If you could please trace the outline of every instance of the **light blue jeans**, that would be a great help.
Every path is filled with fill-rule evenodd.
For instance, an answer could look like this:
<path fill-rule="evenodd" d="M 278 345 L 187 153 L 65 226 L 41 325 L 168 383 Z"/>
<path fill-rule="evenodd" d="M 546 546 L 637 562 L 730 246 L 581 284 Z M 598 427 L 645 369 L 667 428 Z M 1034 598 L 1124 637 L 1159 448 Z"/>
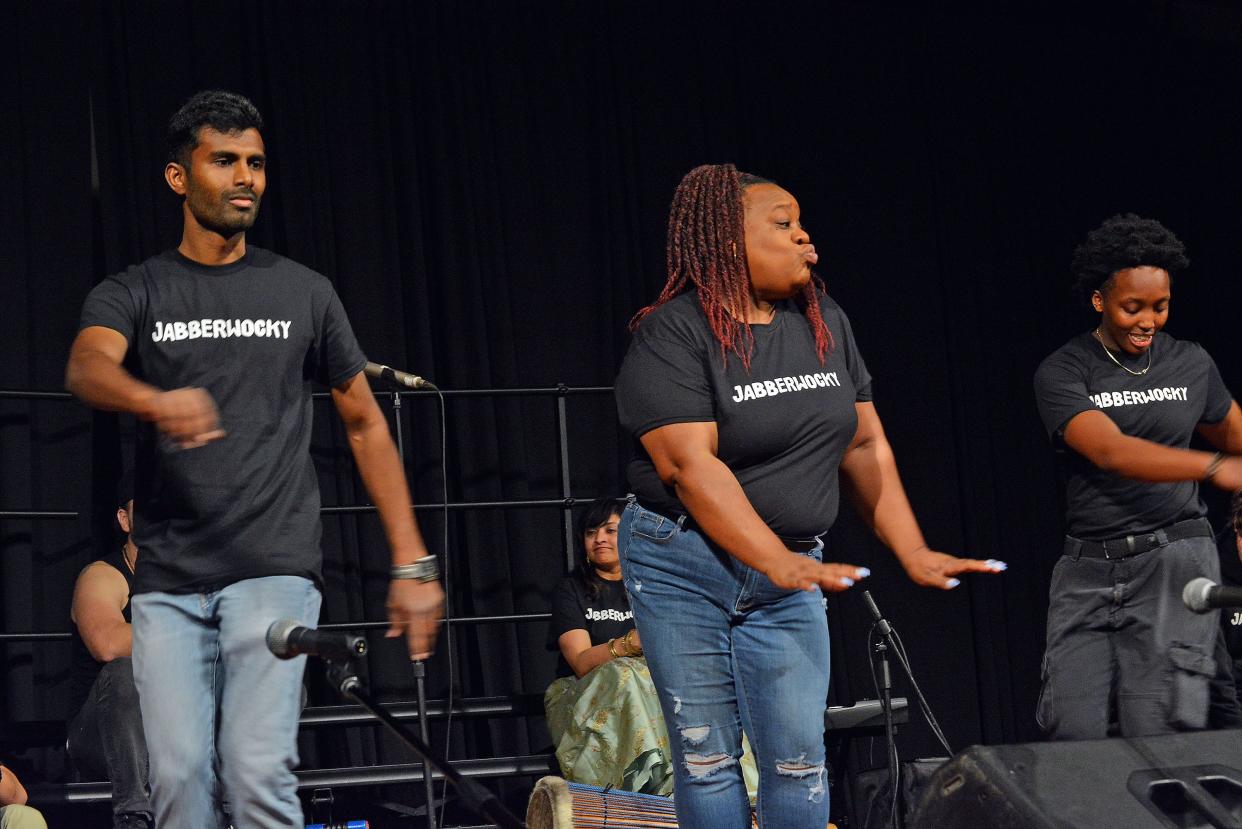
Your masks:
<path fill-rule="evenodd" d="M 735 560 L 697 531 L 631 502 L 624 511 L 617 536 L 623 574 L 641 640 L 658 693 L 674 756 L 675 798 L 679 826 L 683 829 L 746 829 L 751 825 L 748 799 L 739 763 L 742 753 L 741 728 L 749 735 L 759 771 L 757 812 L 761 829 L 822 829 L 828 823 L 829 801 L 825 768 L 824 721 L 830 666 L 828 632 L 821 591 L 791 591 L 775 587 L 765 576 Z M 822 542 L 809 556 L 822 557 Z"/>
<path fill-rule="evenodd" d="M 177 594 L 157 592 L 135 595 L 132 601 L 133 663 L 150 760 L 151 798 L 158 826 L 168 829 L 203 829 L 220 825 L 220 782 L 236 827 L 301 827 L 304 821 L 296 791 L 297 739 L 301 683 L 306 657 L 280 661 L 268 651 L 265 637 L 268 626 L 277 619 L 292 619 L 312 628 L 318 620 L 321 595 L 311 580 L 294 576 L 271 576 L 244 580 L 210 593 Z M 221 781 L 217 781 L 214 765 L 218 755 Z"/>

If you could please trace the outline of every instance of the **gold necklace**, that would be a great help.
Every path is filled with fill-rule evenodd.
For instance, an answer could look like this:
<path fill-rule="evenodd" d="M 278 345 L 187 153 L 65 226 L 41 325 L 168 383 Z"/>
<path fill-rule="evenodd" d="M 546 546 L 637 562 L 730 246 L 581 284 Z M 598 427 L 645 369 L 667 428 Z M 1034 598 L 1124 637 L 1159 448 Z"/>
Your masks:
<path fill-rule="evenodd" d="M 1120 368 L 1134 376 L 1141 376 L 1146 374 L 1152 366 L 1152 354 L 1149 346 L 1147 353 L 1148 359 L 1146 367 L 1140 371 L 1133 370 L 1122 364 L 1113 354 L 1103 342 L 1098 328 L 1092 332 L 1111 361 Z"/>

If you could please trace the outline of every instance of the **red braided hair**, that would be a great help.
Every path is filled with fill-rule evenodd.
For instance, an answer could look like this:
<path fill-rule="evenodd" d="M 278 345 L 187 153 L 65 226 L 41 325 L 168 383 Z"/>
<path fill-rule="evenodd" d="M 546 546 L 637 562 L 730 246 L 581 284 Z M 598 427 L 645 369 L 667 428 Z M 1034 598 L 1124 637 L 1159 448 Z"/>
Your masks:
<path fill-rule="evenodd" d="M 737 355 L 748 373 L 755 340 L 749 322 L 734 315 L 749 305 L 752 287 L 746 260 L 743 195 L 744 188 L 772 181 L 737 171 L 732 164 L 698 166 L 680 181 L 670 206 L 666 253 L 668 279 L 656 301 L 638 311 L 629 323 L 630 331 L 636 329 L 644 317 L 663 304 L 693 288 L 721 350 L 722 359 L 727 361 L 729 351 Z M 816 275 L 795 298 L 814 334 L 818 358 L 822 365 L 834 341 L 823 318 L 817 301 L 825 286 Z"/>

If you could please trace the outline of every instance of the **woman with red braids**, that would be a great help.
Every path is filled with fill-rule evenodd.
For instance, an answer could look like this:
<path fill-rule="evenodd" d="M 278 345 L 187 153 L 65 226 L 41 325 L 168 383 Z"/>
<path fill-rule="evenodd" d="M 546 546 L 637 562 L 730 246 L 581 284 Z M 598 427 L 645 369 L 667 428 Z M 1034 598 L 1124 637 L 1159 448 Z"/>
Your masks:
<path fill-rule="evenodd" d="M 793 196 L 771 181 L 739 172 L 730 164 L 694 168 L 678 186 L 670 211 L 667 251 L 668 281 L 655 302 L 635 315 L 633 339 L 615 386 L 620 420 L 640 443 L 628 473 L 632 495 L 620 522 L 618 543 L 627 590 L 670 735 L 679 826 L 685 829 L 743 829 L 751 824 L 739 763 L 742 728 L 751 739 L 760 775 L 757 813 L 762 828 L 822 829 L 828 821 L 823 724 L 829 677 L 829 643 L 821 590 L 842 591 L 869 574 L 865 568 L 822 561 L 823 537 L 837 516 L 840 476 L 862 515 L 918 584 L 951 590 L 962 573 L 1003 571 L 1003 562 L 962 559 L 928 549 L 911 509 L 871 397 L 871 379 L 844 314 L 811 271 L 818 259 Z"/>

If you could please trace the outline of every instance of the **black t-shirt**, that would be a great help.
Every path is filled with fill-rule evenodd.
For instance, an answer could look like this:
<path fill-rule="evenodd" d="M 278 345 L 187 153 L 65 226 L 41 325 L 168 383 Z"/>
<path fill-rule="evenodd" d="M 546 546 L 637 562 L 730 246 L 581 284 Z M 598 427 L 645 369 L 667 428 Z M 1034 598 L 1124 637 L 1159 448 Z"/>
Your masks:
<path fill-rule="evenodd" d="M 581 578 L 575 573 L 562 578 L 553 595 L 550 625 L 547 643 L 549 649 L 559 651 L 558 639 L 570 630 L 585 629 L 593 646 L 624 635 L 635 627 L 629 601 L 622 581 L 594 580 L 599 587 L 598 597 L 592 598 Z M 573 671 L 561 655 L 558 659 L 558 676 L 572 676 Z"/>
<path fill-rule="evenodd" d="M 656 309 L 638 327 L 615 384 L 620 422 L 636 439 L 636 456 L 627 470 L 631 488 L 645 506 L 670 516 L 687 512 L 672 489 L 661 483 L 653 464 L 637 439 L 650 430 L 673 423 L 715 421 L 718 432 L 718 457 L 733 471 L 754 509 L 775 533 L 789 538 L 808 538 L 830 529 L 837 515 L 839 503 L 838 467 L 844 451 L 858 427 L 855 403 L 871 400 L 871 378 L 855 342 L 848 319 L 834 300 L 822 297 L 819 305 L 834 342 L 822 366 L 817 356 L 813 334 L 801 310 L 790 300 L 779 302 L 772 323 L 752 326 L 755 340 L 749 374 L 736 354 L 724 359 L 694 292 L 687 292 Z"/>
<path fill-rule="evenodd" d="M 1227 649 L 1236 662 L 1242 659 L 1242 609 L 1232 608 L 1227 608 L 1222 611 L 1222 626 L 1225 633 Z"/>
<path fill-rule="evenodd" d="M 141 550 L 134 591 L 195 592 L 216 589 L 245 578 L 273 575 L 299 575 L 321 582 L 319 491 L 309 449 L 312 422 L 311 381 L 335 386 L 358 374 L 366 363 L 338 298 L 326 277 L 276 254 L 251 246 L 240 261 L 222 266 L 203 266 L 171 250 L 106 279 L 93 289 L 83 307 L 81 327 L 104 326 L 122 333 L 130 343 L 125 365 L 138 377 L 164 390 L 198 385 L 215 399 L 226 436 L 197 449 L 180 450 L 147 423 L 140 424 L 135 467 L 135 542 Z"/>
<path fill-rule="evenodd" d="M 85 702 L 96 679 L 103 666 L 93 657 L 83 641 L 76 624 L 72 624 L 70 711 L 77 712 Z M 126 580 L 129 597 L 133 592 L 133 577 L 120 549 L 97 561 L 118 571 Z M 131 623 L 131 607 L 128 598 L 121 612 L 126 623 Z"/>
<path fill-rule="evenodd" d="M 1226 647 L 1231 658 L 1230 666 L 1235 683 L 1235 694 L 1242 703 L 1242 609 L 1236 608 L 1226 608 L 1221 611 L 1221 623 L 1224 634 Z M 1235 588 L 1239 585 L 1227 585 Z"/>
<path fill-rule="evenodd" d="M 1142 533 L 1207 514 L 1195 481 L 1157 483 L 1132 480 L 1099 468 L 1064 444 L 1063 429 L 1073 417 L 1084 411 L 1100 410 L 1112 419 L 1123 433 L 1173 447 L 1187 448 L 1198 423 L 1218 423 L 1227 415 L 1233 400 L 1211 358 L 1198 344 L 1158 333 L 1150 346 L 1151 369 L 1139 377 L 1117 367 L 1091 332 L 1077 336 L 1045 359 L 1036 372 L 1034 385 L 1040 415 L 1064 465 L 1067 482 L 1067 533 L 1079 539 L 1098 540 Z M 1147 364 L 1146 356 L 1131 358 L 1120 354 L 1117 358 L 1134 370 L 1142 370 Z"/>

